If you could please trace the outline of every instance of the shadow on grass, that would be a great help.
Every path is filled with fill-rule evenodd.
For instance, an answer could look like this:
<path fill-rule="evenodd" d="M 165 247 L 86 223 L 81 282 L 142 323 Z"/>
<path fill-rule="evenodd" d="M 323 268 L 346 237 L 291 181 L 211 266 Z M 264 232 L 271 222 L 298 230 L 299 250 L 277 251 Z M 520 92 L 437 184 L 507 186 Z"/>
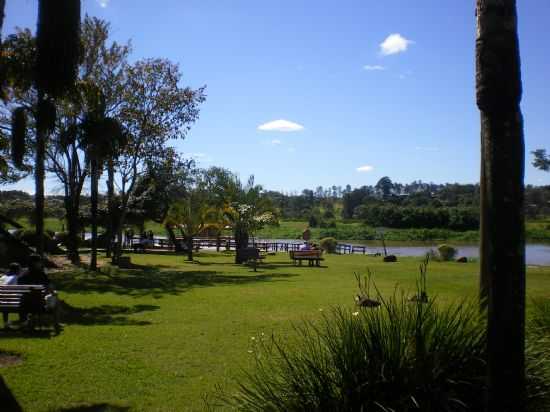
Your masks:
<path fill-rule="evenodd" d="M 106 403 L 100 403 L 98 404 L 89 404 L 59 409 L 55 409 L 52 411 L 59 412 L 122 412 L 129 411 L 129 407 L 120 406 Z"/>
<path fill-rule="evenodd" d="M 214 271 L 192 271 L 160 270 L 155 266 L 146 266 L 138 270 L 119 270 L 113 273 L 67 272 L 60 272 L 51 277 L 58 291 L 73 293 L 113 293 L 137 297 L 142 296 L 151 296 L 157 298 L 167 295 L 177 295 L 195 287 L 202 287 L 240 285 L 259 282 L 267 282 L 289 278 L 298 275 L 289 273 L 269 274 L 224 274 Z"/>
<path fill-rule="evenodd" d="M 106 324 L 124 326 L 143 326 L 151 324 L 151 322 L 131 319 L 130 315 L 148 311 L 155 311 L 161 307 L 154 305 L 136 305 L 132 306 L 104 305 L 85 308 L 80 308 L 69 305 L 65 302 L 61 302 L 61 322 L 65 324 L 88 325 L 101 325 Z"/>

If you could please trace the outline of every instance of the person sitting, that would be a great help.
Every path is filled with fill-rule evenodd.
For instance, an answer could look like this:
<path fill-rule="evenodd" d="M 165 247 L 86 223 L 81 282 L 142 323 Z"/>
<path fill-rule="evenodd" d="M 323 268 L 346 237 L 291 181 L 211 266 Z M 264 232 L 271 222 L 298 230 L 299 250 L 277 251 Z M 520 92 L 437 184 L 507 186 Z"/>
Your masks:
<path fill-rule="evenodd" d="M 3 275 L 0 279 L 0 284 L 5 285 L 17 285 L 18 283 L 18 278 L 20 274 L 21 268 L 19 264 L 17 263 L 10 263 L 8 272 Z"/>
<path fill-rule="evenodd" d="M 311 247 L 309 243 L 308 242 L 304 242 L 304 243 L 300 248 L 300 250 L 304 251 L 308 251 L 311 250 Z"/>
<path fill-rule="evenodd" d="M 50 286 L 50 281 L 46 274 L 44 270 L 42 259 L 39 255 L 35 254 L 29 255 L 29 266 L 27 270 L 18 278 L 18 285 L 37 285 Z"/>

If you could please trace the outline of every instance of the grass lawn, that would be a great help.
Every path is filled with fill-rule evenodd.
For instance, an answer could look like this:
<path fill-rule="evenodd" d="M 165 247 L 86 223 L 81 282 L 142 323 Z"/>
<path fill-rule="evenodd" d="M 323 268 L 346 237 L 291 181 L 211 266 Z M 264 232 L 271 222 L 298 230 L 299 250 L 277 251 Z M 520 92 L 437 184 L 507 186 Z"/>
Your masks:
<path fill-rule="evenodd" d="M 251 336 L 274 333 L 281 337 L 292 333 L 291 324 L 305 318 L 315 319 L 336 304 L 353 308 L 353 297 L 356 291 L 354 271 L 374 270 L 376 283 L 383 294 L 391 294 L 397 284 L 410 290 L 414 288 L 419 260 L 414 258 L 403 259 L 396 263 L 383 264 L 380 257 L 328 255 L 322 268 L 293 267 L 284 253 L 269 257 L 256 274 L 247 267 L 234 265 L 231 255 L 198 254 L 196 263 L 185 263 L 182 256 L 156 255 L 132 255 L 132 261 L 143 268 L 120 271 L 106 269 L 99 275 L 82 272 L 62 272 L 52 275 L 68 308 L 64 317 L 64 331 L 57 337 L 30 337 L 11 332 L 0 332 L 0 349 L 23 355 L 23 363 L 0 368 L 1 373 L 25 410 L 36 412 L 54 410 L 77 410 L 77 406 L 112 405 L 114 410 L 179 411 L 204 410 L 203 396 L 213 392 L 217 384 L 229 389 L 241 368 L 252 367 Z M 428 292 L 445 301 L 476 295 L 478 280 L 478 263 L 457 264 L 432 262 L 428 270 Z M 550 267 L 534 267 L 528 270 L 528 296 L 550 296 Z"/>

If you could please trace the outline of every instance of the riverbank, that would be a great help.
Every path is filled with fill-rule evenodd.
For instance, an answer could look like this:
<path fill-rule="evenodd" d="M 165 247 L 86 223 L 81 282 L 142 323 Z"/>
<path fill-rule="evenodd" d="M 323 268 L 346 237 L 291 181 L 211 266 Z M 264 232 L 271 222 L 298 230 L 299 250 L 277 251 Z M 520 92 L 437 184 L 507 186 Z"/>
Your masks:
<path fill-rule="evenodd" d="M 387 241 L 418 241 L 422 242 L 431 241 L 438 241 L 477 242 L 479 238 L 479 231 L 456 231 L 445 229 L 404 229 L 384 228 L 384 236 Z M 357 222 L 337 222 L 335 228 L 310 228 L 313 240 L 319 240 L 326 237 L 333 237 L 340 241 L 363 241 L 378 240 L 380 236 L 376 229 Z M 304 221 L 281 221 L 278 227 L 267 227 L 257 233 L 256 237 L 267 239 L 300 239 L 303 231 L 309 224 Z M 526 239 L 530 242 L 550 242 L 550 219 L 530 221 L 526 223 Z"/>

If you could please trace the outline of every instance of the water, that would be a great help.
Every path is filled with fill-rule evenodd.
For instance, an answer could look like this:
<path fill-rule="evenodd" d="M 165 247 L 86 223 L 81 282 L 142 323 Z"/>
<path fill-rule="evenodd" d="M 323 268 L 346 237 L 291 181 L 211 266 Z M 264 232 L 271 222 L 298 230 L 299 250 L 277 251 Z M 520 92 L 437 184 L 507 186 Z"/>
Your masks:
<path fill-rule="evenodd" d="M 550 245 L 546 244 L 526 244 L 526 263 L 529 265 L 537 265 L 550 266 Z M 387 245 L 387 250 L 388 254 L 393 254 L 397 256 L 423 256 L 431 250 L 436 250 L 438 245 L 413 245 Z M 457 257 L 464 256 L 468 258 L 479 258 L 479 245 L 454 245 L 458 250 Z M 372 245 L 368 245 L 367 249 L 367 253 L 383 253 L 383 249 L 382 246 Z"/>

